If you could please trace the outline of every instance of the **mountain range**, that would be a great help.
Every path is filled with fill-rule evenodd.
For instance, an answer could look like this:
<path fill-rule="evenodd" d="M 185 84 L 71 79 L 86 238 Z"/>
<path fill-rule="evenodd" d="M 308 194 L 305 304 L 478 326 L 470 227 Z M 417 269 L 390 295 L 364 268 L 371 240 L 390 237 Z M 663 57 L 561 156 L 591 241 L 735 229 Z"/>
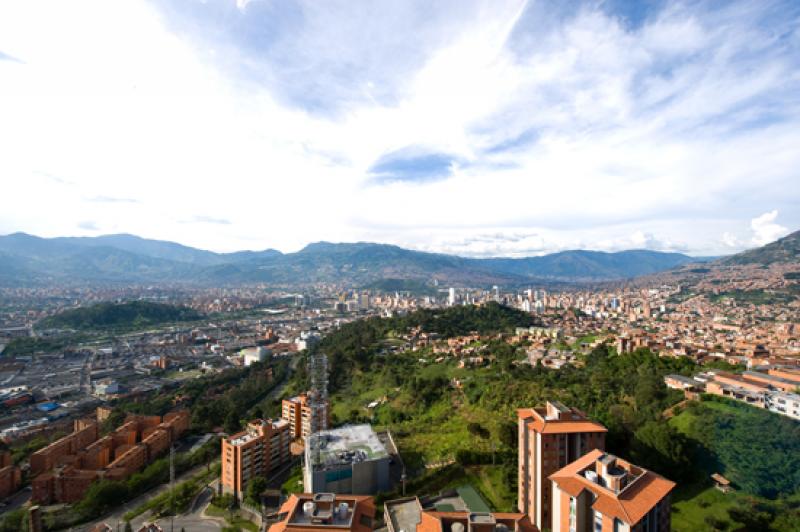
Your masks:
<path fill-rule="evenodd" d="M 611 253 L 581 250 L 565 251 L 542 256 L 519 258 L 471 258 L 410 250 L 392 245 L 369 243 L 314 243 L 293 254 L 272 250 L 217 253 L 166 241 L 152 240 L 126 234 L 85 237 L 42 238 L 22 233 L 0 236 L 0 283 L 15 286 L 66 282 L 101 283 L 150 283 L 173 282 L 228 285 L 259 282 L 292 285 L 320 282 L 336 282 L 358 286 L 385 279 L 431 280 L 460 285 L 514 284 L 535 281 L 597 281 L 628 278 L 663 271 L 685 264 L 703 260 L 678 253 L 634 250 Z"/>

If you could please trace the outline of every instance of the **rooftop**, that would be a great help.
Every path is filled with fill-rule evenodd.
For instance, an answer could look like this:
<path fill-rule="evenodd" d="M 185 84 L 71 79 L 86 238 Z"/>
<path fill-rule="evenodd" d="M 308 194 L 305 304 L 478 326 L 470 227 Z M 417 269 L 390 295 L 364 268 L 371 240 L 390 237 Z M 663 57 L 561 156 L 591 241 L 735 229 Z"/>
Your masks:
<path fill-rule="evenodd" d="M 381 458 L 388 457 L 388 452 L 370 425 L 364 424 L 362 425 L 351 425 L 312 434 L 308 443 L 307 454 L 311 459 L 314 466 L 332 466 L 355 463 L 367 460 L 376 460 Z"/>
<path fill-rule="evenodd" d="M 548 477 L 557 484 L 558 488 L 576 498 L 584 490 L 590 491 L 593 496 L 592 508 L 605 515 L 617 518 L 630 525 L 635 525 L 674 488 L 675 483 L 647 470 L 596 449 L 592 451 Z"/>
<path fill-rule="evenodd" d="M 608 432 L 604 426 L 591 420 L 581 411 L 575 408 L 568 407 L 557 401 L 548 401 L 545 407 L 518 409 L 518 418 L 528 420 L 527 426 L 540 433 L 566 433 L 589 432 Z"/>

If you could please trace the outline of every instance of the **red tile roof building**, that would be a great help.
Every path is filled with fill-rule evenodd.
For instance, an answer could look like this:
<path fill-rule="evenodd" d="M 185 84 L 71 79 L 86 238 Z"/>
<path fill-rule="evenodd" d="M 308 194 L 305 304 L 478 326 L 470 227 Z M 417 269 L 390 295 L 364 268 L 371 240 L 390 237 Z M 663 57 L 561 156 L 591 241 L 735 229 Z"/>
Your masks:
<path fill-rule="evenodd" d="M 589 420 L 583 412 L 573 408 L 569 408 L 558 402 L 551 401 L 543 408 L 518 409 L 519 435 L 519 452 L 518 511 L 530 516 L 531 522 L 540 529 L 547 527 L 550 522 L 552 497 L 548 476 L 593 449 L 604 449 L 607 429 L 600 424 Z"/>
<path fill-rule="evenodd" d="M 654 473 L 599 450 L 594 450 L 551 475 L 553 497 L 552 532 L 668 532 L 671 526 L 670 513 L 670 494 L 676 484 Z"/>
<path fill-rule="evenodd" d="M 374 521 L 376 510 L 373 498 L 369 496 L 349 495 L 337 495 L 330 493 L 317 493 L 315 494 L 292 494 L 289 498 L 281 507 L 279 513 L 280 520 L 269 528 L 269 532 L 372 532 L 374 528 Z"/>

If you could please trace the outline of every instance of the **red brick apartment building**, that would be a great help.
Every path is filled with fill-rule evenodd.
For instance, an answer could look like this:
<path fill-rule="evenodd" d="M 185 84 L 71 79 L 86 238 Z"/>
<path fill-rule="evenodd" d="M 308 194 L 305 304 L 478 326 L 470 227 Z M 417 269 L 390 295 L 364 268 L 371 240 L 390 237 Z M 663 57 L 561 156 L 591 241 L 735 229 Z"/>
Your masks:
<path fill-rule="evenodd" d="M 602 425 L 588 419 L 584 413 L 576 409 L 567 407 L 557 401 L 549 401 L 544 408 L 527 408 L 518 410 L 519 452 L 518 510 L 529 516 L 533 524 L 540 530 L 547 527 L 551 521 L 551 484 L 547 480 L 548 476 L 592 450 L 605 448 L 605 436 L 607 429 Z"/>
<path fill-rule="evenodd" d="M 0 498 L 4 498 L 14 493 L 20 488 L 21 482 L 21 472 L 19 468 L 13 464 L 11 452 L 4 451 L 0 453 Z"/>
<path fill-rule="evenodd" d="M 279 513 L 279 521 L 269 528 L 269 532 L 373 532 L 376 509 L 372 496 L 346 495 L 337 495 L 330 493 L 317 493 L 315 494 L 292 494 L 289 498 L 281 507 Z"/>
<path fill-rule="evenodd" d="M 670 513 L 671 509 L 670 494 L 676 484 L 654 473 L 599 450 L 594 450 L 549 476 L 552 482 L 553 500 L 552 532 L 669 532 L 671 525 Z"/>
<path fill-rule="evenodd" d="M 122 480 L 139 470 L 169 448 L 189 427 L 190 419 L 188 411 L 177 411 L 163 416 L 128 416 L 124 424 L 110 434 L 100 438 L 97 421 L 93 419 L 76 420 L 73 433 L 32 454 L 30 460 L 30 475 L 36 475 L 32 482 L 32 500 L 36 503 L 47 504 L 79 501 L 93 481 L 100 479 Z"/>
<path fill-rule="evenodd" d="M 292 438 L 305 440 L 310 433 L 329 429 L 331 425 L 331 418 L 330 405 L 329 401 L 325 401 L 319 408 L 315 409 L 312 405 L 308 394 L 304 393 L 282 401 L 282 413 L 281 417 L 289 423 L 291 427 Z"/>
<path fill-rule="evenodd" d="M 265 476 L 291 461 L 290 447 L 291 432 L 289 423 L 285 420 L 265 420 L 259 419 L 249 422 L 245 431 L 234 434 L 223 440 L 221 454 L 222 469 L 221 474 L 221 483 L 224 490 L 239 497 L 245 491 L 248 481 L 257 476 Z"/>

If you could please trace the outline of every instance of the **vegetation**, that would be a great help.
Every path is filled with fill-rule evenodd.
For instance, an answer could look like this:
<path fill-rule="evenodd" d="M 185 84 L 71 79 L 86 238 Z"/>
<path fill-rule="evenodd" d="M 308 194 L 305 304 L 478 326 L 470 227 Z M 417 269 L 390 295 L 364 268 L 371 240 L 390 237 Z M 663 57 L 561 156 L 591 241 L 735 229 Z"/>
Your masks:
<path fill-rule="evenodd" d="M 149 510 L 154 516 L 161 517 L 167 515 L 175 515 L 186 512 L 194 499 L 209 482 L 219 476 L 219 467 L 212 470 L 202 471 L 189 479 L 179 483 L 174 488 L 169 489 L 150 499 L 124 515 L 124 519 L 129 521 Z"/>
<path fill-rule="evenodd" d="M 156 460 L 124 481 L 101 480 L 92 484 L 81 500 L 72 507 L 71 511 L 58 511 L 44 515 L 48 529 L 65 528 L 100 517 L 119 505 L 121 501 L 128 501 L 156 487 L 169 481 L 169 457 L 163 457 Z M 206 442 L 203 446 L 191 453 L 177 453 L 175 457 L 175 469 L 177 475 L 197 466 L 210 463 L 219 457 L 219 441 L 215 439 Z M 219 474 L 218 470 L 209 467 L 197 475 L 191 480 L 208 479 Z M 163 508 L 154 502 L 153 506 L 142 510 Z M 147 502 L 147 504 L 160 499 L 161 495 Z M 129 520 L 139 513 L 129 515 L 125 518 Z M 185 491 L 175 493 L 186 495 Z"/>
<path fill-rule="evenodd" d="M 386 292 L 409 292 L 415 294 L 428 295 L 432 295 L 436 294 L 436 288 L 421 280 L 413 279 L 386 278 L 371 282 L 362 288 Z"/>
<path fill-rule="evenodd" d="M 726 413 L 727 404 L 708 401 L 678 409 L 671 419 L 663 413 L 684 399 L 682 393 L 667 389 L 662 380 L 667 373 L 691 375 L 698 369 L 690 359 L 661 357 L 645 349 L 622 355 L 602 343 L 576 364 L 556 370 L 521 363 L 525 352 L 493 334 L 532 323 L 512 310 L 495 305 L 484 307 L 457 307 L 445 310 L 417 312 L 401 318 L 365 320 L 348 324 L 327 336 L 318 347 L 332 358 L 331 392 L 335 423 L 368 421 L 391 430 L 410 475 L 406 493 L 430 494 L 469 483 L 498 511 L 514 508 L 516 487 L 516 409 L 555 399 L 581 409 L 608 428 L 606 449 L 678 482 L 674 530 L 708 530 L 721 527 L 744 530 L 793 530 L 799 521 L 800 465 L 798 423 L 739 403 Z M 488 360 L 484 367 L 460 368 L 453 357 L 438 361 L 431 348 L 386 354 L 386 344 L 402 345 L 402 336 L 414 327 L 448 337 L 482 331 L 484 339 L 469 345 Z M 740 490 L 727 496 L 708 487 L 711 469 L 727 475 Z M 300 389 L 306 385 L 304 370 L 296 373 L 294 387 Z M 400 496 L 399 491 L 378 496 L 378 502 Z"/>
<path fill-rule="evenodd" d="M 516 485 L 516 409 L 557 399 L 580 408 L 609 428 L 608 449 L 677 480 L 690 477 L 694 444 L 664 421 L 661 413 L 683 397 L 666 389 L 662 377 L 669 373 L 691 374 L 695 365 L 686 359 L 661 358 L 645 350 L 619 357 L 607 345 L 601 345 L 582 361 L 582 367 L 567 366 L 559 371 L 519 364 L 525 353 L 494 335 L 499 332 L 512 332 L 514 327 L 534 324 L 530 316 L 495 304 L 482 307 L 461 306 L 444 310 L 416 312 L 400 318 L 364 320 L 348 324 L 326 337 L 318 347 L 331 358 L 331 384 L 333 412 L 336 423 L 368 421 L 391 429 L 410 474 L 415 472 L 414 485 L 427 490 L 471 483 L 498 510 L 512 510 Z M 447 337 L 463 335 L 476 331 L 488 337 L 472 346 L 483 354 L 488 362 L 484 367 L 459 368 L 453 358 L 437 362 L 430 348 L 383 355 L 385 339 L 398 337 L 415 327 Z M 374 400 L 380 403 L 376 408 L 365 407 Z M 305 378 L 299 371 L 296 379 Z"/>
<path fill-rule="evenodd" d="M 94 330 L 114 328 L 139 329 L 171 322 L 178 322 L 195 321 L 201 319 L 203 315 L 194 310 L 187 307 L 169 305 L 144 301 L 132 301 L 123 303 L 102 303 L 86 307 L 68 310 L 40 321 L 36 327 L 46 329 Z"/>
<path fill-rule="evenodd" d="M 2 356 L 27 356 L 42 352 L 46 353 L 63 350 L 70 346 L 85 340 L 86 336 L 81 334 L 70 334 L 44 338 L 34 337 L 20 337 L 12 339 L 6 346 L 2 353 Z"/>
<path fill-rule="evenodd" d="M 706 458 L 699 461 L 707 475 L 718 471 L 731 481 L 737 489 L 747 494 L 772 499 L 789 496 L 800 491 L 800 424 L 786 417 L 744 404 L 709 395 L 701 402 L 692 402 L 671 422 L 681 433 L 700 443 Z"/>
<path fill-rule="evenodd" d="M 738 303 L 750 303 L 756 305 L 784 304 L 792 302 L 795 298 L 792 293 L 785 291 L 751 290 L 743 290 L 737 289 L 709 296 L 712 302 L 718 302 L 724 299 L 730 299 L 734 300 Z"/>

